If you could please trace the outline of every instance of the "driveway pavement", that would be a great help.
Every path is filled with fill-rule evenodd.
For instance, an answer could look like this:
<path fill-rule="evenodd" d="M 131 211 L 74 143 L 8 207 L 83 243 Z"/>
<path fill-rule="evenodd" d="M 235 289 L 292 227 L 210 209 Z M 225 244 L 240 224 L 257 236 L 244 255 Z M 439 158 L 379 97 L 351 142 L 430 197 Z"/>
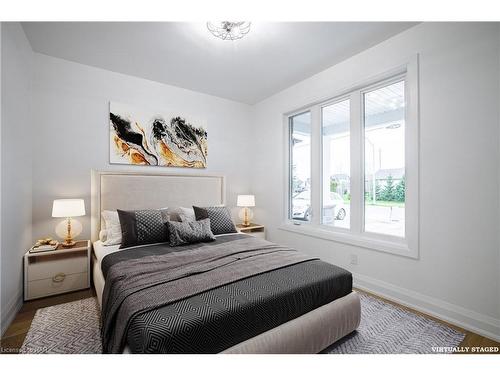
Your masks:
<path fill-rule="evenodd" d="M 366 232 L 371 232 L 397 236 L 402 237 L 404 236 L 405 221 L 405 212 L 404 208 L 396 207 L 391 207 L 366 205 L 365 209 L 365 217 L 366 221 L 365 228 Z M 335 227 L 348 228 L 350 221 L 350 215 L 349 208 L 347 205 L 345 220 L 335 220 L 334 225 Z"/>

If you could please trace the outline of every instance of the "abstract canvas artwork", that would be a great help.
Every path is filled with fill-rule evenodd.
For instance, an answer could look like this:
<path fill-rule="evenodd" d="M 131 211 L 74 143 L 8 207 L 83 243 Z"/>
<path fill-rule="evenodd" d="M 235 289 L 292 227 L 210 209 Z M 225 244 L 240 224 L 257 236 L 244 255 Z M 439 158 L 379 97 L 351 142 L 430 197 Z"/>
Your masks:
<path fill-rule="evenodd" d="M 125 164 L 197 168 L 207 168 L 207 140 L 206 121 L 174 112 L 166 112 L 138 109 L 122 103 L 111 102 L 109 118 L 110 134 L 110 164 Z"/>

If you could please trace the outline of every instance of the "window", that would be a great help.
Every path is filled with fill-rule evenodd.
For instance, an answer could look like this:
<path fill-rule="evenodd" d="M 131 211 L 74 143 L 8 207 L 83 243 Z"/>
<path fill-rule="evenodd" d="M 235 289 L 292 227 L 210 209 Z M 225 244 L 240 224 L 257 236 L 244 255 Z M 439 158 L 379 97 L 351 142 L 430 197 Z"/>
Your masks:
<path fill-rule="evenodd" d="M 350 100 L 348 99 L 322 107 L 322 163 L 323 167 L 322 176 L 322 224 L 343 228 L 350 228 Z"/>
<path fill-rule="evenodd" d="M 291 161 L 290 168 L 290 181 L 289 190 L 290 194 L 289 213 L 289 218 L 295 220 L 310 221 L 312 216 L 311 197 L 311 118 L 310 111 L 289 117 L 290 137 L 289 141 L 290 149 L 290 157 Z"/>
<path fill-rule="evenodd" d="M 364 152 L 365 156 L 364 171 L 364 231 L 401 237 L 405 237 L 405 129 L 405 109 L 404 80 L 364 93 Z"/>
<path fill-rule="evenodd" d="M 414 257 L 418 256 L 418 93 L 416 60 L 403 67 L 398 74 L 359 86 L 327 101 L 309 106 L 301 113 L 287 116 L 289 148 L 288 203 L 288 220 L 296 225 L 282 227 L 283 229 L 374 249 Z"/>

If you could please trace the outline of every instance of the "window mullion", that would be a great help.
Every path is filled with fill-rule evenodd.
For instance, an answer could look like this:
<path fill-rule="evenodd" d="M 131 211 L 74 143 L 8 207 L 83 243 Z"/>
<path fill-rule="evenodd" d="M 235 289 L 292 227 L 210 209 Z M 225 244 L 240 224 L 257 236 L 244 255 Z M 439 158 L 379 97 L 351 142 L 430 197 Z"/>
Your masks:
<path fill-rule="evenodd" d="M 319 225 L 321 221 L 321 190 L 322 186 L 321 181 L 321 173 L 322 165 L 321 156 L 322 152 L 321 143 L 321 109 L 319 105 L 317 105 L 311 108 L 311 195 L 312 217 L 311 223 L 314 225 Z"/>
<path fill-rule="evenodd" d="M 351 120 L 350 124 L 351 128 L 351 177 L 351 231 L 357 233 L 361 233 L 363 226 L 364 202 L 364 167 L 363 162 L 364 158 L 363 135 L 363 116 L 362 97 L 361 92 L 358 90 L 351 93 L 350 97 L 351 101 Z"/>

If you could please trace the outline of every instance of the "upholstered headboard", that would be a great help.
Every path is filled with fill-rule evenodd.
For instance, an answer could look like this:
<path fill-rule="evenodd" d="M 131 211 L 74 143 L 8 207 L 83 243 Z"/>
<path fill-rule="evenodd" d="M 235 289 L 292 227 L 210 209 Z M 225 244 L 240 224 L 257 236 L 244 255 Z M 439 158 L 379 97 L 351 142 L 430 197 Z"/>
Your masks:
<path fill-rule="evenodd" d="M 101 225 L 101 211 L 120 209 L 129 210 L 142 209 L 199 205 L 201 206 L 225 204 L 225 177 L 220 175 L 183 175 L 173 174 L 97 171 L 93 170 L 91 180 L 91 241 L 97 241 Z"/>

